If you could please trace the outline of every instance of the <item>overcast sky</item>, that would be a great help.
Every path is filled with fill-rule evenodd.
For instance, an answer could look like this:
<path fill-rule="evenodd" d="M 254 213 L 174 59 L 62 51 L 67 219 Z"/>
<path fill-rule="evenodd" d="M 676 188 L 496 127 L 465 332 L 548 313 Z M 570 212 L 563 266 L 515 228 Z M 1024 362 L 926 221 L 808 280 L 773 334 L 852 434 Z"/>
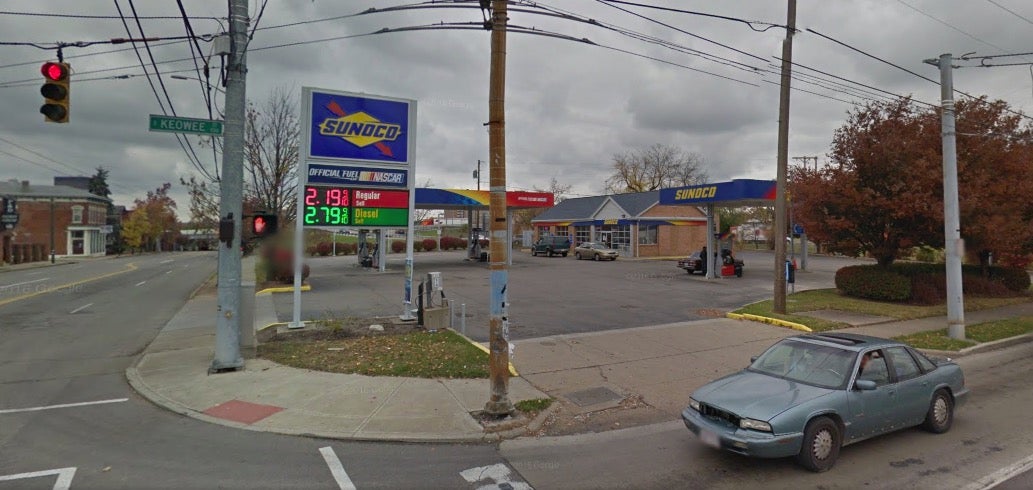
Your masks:
<path fill-rule="evenodd" d="M 615 153 L 656 143 L 674 145 L 703 156 L 712 182 L 740 178 L 775 179 L 778 87 L 778 61 L 785 29 L 765 26 L 786 23 L 785 0 L 686 1 L 638 0 L 645 3 L 755 21 L 751 23 L 623 5 L 619 6 L 670 28 L 593 0 L 547 0 L 536 4 L 676 44 L 689 55 L 592 25 L 512 10 L 509 23 L 592 41 L 598 45 L 527 34 L 509 34 L 506 87 L 507 178 L 510 189 L 546 188 L 552 178 L 572 188 L 572 195 L 600 195 Z M 486 161 L 490 33 L 482 30 L 441 30 L 393 33 L 265 49 L 274 46 L 435 23 L 482 22 L 478 8 L 441 8 L 380 13 L 313 22 L 407 3 L 403 0 L 272 0 L 264 10 L 248 54 L 248 99 L 260 103 L 276 88 L 292 89 L 299 102 L 301 86 L 410 98 L 418 101 L 416 183 L 445 188 L 477 188 L 472 175 L 478 159 Z M 1033 51 L 1033 3 L 1015 0 L 799 0 L 793 58 L 796 63 L 791 104 L 789 155 L 826 157 L 833 133 L 863 93 L 812 78 L 832 79 L 802 66 L 929 103 L 939 104 L 939 86 L 815 34 L 811 30 L 938 82 L 938 70 L 922 61 L 944 53 L 994 55 Z M 109 169 L 115 203 L 127 205 L 164 182 L 171 182 L 183 218 L 190 203 L 178 179 L 199 173 L 171 134 L 148 132 L 148 115 L 162 112 L 135 52 L 125 44 L 65 48 L 64 56 L 73 66 L 71 123 L 47 125 L 39 113 L 40 62 L 57 57 L 54 51 L 21 46 L 0 45 L 0 178 L 52 184 L 54 175 L 91 175 L 99 165 Z M 131 16 L 129 0 L 5 0 L 0 15 L 0 41 L 46 43 L 108 40 L 128 36 L 115 5 Z M 1033 113 L 1033 71 L 1027 66 L 956 69 L 953 80 L 960 91 L 1008 101 L 1014 109 Z M 187 42 L 153 43 L 151 50 L 178 116 L 209 117 L 198 81 L 171 79 L 172 74 L 197 77 Z M 226 1 L 183 0 L 184 7 L 192 19 L 195 34 L 215 34 L 226 28 Z M 182 19 L 141 19 L 146 37 L 185 36 Z M 134 1 L 139 16 L 180 16 L 175 1 Z M 203 166 L 213 173 L 217 162 L 198 137 L 189 138 Z M 115 19 L 62 18 L 20 15 L 16 12 L 111 16 Z M 990 58 L 994 64 L 1032 62 L 1032 56 Z M 682 65 L 676 66 L 607 48 L 614 48 Z M 249 7 L 253 20 L 262 2 L 253 0 Z M 135 20 L 129 19 L 134 37 L 139 36 Z M 146 50 L 140 52 L 153 75 Z M 122 75 L 132 78 L 90 80 Z M 212 44 L 200 42 L 206 54 Z M 979 61 L 957 62 L 971 67 Z"/>

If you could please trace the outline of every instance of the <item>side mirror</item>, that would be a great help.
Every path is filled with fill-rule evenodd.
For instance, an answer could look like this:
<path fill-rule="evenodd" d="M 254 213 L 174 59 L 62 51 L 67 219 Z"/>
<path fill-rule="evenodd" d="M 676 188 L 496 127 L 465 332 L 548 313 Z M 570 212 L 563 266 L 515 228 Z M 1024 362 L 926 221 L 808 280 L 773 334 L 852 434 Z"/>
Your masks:
<path fill-rule="evenodd" d="M 856 389 L 863 391 L 871 391 L 876 389 L 877 385 L 875 381 L 869 380 L 857 380 L 854 385 Z"/>

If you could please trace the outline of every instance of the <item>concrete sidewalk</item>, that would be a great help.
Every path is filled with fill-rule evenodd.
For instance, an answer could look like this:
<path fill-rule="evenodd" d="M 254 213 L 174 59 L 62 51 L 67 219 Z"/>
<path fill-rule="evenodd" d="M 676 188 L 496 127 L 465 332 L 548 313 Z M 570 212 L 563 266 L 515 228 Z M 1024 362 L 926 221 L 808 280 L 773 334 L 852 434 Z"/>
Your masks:
<path fill-rule="evenodd" d="M 535 421 L 519 420 L 486 429 L 470 413 L 481 410 L 490 395 L 489 380 L 439 380 L 335 374 L 286 367 L 261 359 L 246 359 L 244 370 L 208 375 L 214 352 L 216 296 L 210 293 L 193 297 L 169 322 L 126 374 L 131 384 L 144 397 L 175 412 L 209 422 L 251 430 L 342 439 L 439 442 L 491 441 L 534 433 L 549 414 L 542 414 Z M 677 419 L 692 390 L 720 376 L 739 370 L 776 340 L 801 332 L 757 322 L 717 318 L 673 324 L 516 341 L 512 361 L 522 376 L 510 378 L 509 393 L 512 402 L 550 396 L 561 400 L 556 406 L 586 414 L 616 407 L 632 396 L 660 413 L 652 421 Z M 885 322 L 855 327 L 849 331 L 886 337 L 946 327 L 945 316 L 917 320 Z M 967 324 L 1033 314 L 1033 303 L 965 314 Z M 256 297 L 255 324 L 276 322 L 268 294 Z M 963 354 L 1002 346 L 980 345 Z M 860 325 L 867 319 L 847 316 Z"/>

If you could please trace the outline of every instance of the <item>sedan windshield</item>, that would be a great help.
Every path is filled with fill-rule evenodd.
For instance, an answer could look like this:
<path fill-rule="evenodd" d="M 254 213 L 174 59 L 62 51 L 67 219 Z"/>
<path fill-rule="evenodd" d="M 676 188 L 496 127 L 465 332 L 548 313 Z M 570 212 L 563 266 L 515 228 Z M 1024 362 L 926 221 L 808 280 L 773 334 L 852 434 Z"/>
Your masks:
<path fill-rule="evenodd" d="M 752 371 L 794 381 L 826 388 L 844 387 L 851 371 L 857 353 L 839 348 L 792 340 L 784 340 L 771 347 L 747 368 Z"/>

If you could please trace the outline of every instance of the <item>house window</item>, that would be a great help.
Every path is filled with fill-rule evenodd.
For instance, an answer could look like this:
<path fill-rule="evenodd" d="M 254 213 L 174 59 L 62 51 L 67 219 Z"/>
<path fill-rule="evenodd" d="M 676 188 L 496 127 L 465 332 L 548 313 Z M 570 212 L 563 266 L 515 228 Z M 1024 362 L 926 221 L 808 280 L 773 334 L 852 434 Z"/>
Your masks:
<path fill-rule="evenodd" d="M 568 237 L 568 227 L 566 226 L 557 226 L 555 230 L 555 235 L 557 236 Z"/>
<path fill-rule="evenodd" d="M 71 222 L 74 224 L 82 224 L 83 220 L 83 206 L 72 206 L 72 218 Z"/>
<path fill-rule="evenodd" d="M 538 226 L 538 236 L 539 238 L 550 235 L 550 227 L 546 226 Z"/>
<path fill-rule="evenodd" d="M 638 243 L 642 245 L 653 245 L 657 244 L 657 235 L 658 225 L 652 224 L 639 224 L 638 231 Z"/>

